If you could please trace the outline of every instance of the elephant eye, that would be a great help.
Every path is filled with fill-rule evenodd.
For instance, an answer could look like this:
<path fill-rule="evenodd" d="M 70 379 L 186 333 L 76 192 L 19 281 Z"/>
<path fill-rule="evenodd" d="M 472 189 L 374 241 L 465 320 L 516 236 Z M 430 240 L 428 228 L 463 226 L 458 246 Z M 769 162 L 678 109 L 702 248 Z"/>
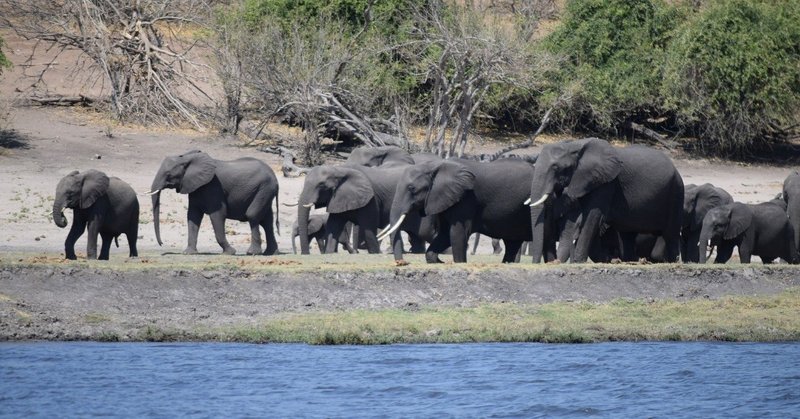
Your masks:
<path fill-rule="evenodd" d="M 414 185 L 408 185 L 408 187 L 407 188 L 409 192 L 414 193 L 416 192 L 416 189 Z"/>

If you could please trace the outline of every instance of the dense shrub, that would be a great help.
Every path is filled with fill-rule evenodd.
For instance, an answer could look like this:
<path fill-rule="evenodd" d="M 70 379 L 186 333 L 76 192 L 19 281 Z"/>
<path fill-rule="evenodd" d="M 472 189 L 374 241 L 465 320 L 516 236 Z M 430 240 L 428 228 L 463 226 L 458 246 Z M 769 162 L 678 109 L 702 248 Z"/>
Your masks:
<path fill-rule="evenodd" d="M 568 2 L 560 25 L 545 41 L 545 46 L 552 52 L 566 57 L 566 61 L 559 71 L 550 76 L 556 91 L 574 90 L 574 96 L 570 107 L 560 112 L 562 122 L 583 123 L 583 128 L 602 131 L 614 131 L 624 121 L 644 117 L 660 109 L 659 89 L 666 49 L 674 30 L 687 15 L 683 9 L 668 5 L 660 0 L 573 0 Z"/>
<path fill-rule="evenodd" d="M 11 65 L 11 63 L 4 54 L 2 50 L 4 46 L 4 41 L 1 37 L 0 40 L 0 74 L 2 74 L 4 68 L 9 68 Z"/>
<path fill-rule="evenodd" d="M 720 0 L 712 3 L 686 24 L 670 45 L 663 87 L 666 105 L 680 117 L 679 121 L 699 137 L 702 146 L 709 151 L 730 154 L 740 154 L 773 140 L 776 127 L 796 124 L 800 110 L 800 3 L 795 0 Z"/>

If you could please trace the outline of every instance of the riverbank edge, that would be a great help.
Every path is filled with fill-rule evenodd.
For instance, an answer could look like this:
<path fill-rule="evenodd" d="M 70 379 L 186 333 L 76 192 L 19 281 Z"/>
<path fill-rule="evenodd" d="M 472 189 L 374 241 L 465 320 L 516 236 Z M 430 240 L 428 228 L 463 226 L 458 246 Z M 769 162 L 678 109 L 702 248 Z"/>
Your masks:
<path fill-rule="evenodd" d="M 48 264 L 0 263 L 0 341 L 46 340 L 298 342 L 316 344 L 356 344 L 482 342 L 579 342 L 665 340 L 777 341 L 800 340 L 800 271 L 796 266 L 774 265 L 715 267 L 683 265 L 603 265 L 527 267 L 459 267 L 321 270 L 295 271 L 241 267 L 166 268 L 102 266 L 98 264 Z"/>

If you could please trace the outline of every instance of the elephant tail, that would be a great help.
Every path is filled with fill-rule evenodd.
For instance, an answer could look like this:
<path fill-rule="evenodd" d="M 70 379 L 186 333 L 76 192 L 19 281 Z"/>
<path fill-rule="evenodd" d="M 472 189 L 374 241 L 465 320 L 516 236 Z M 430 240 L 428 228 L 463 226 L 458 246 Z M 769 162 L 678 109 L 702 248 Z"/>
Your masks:
<path fill-rule="evenodd" d="M 275 223 L 277 235 L 280 236 L 280 232 L 279 211 L 279 193 L 276 193 L 275 202 L 276 202 L 275 219 Z"/>
<path fill-rule="evenodd" d="M 116 247 L 119 248 L 118 237 L 120 236 L 115 236 L 114 239 Z"/>

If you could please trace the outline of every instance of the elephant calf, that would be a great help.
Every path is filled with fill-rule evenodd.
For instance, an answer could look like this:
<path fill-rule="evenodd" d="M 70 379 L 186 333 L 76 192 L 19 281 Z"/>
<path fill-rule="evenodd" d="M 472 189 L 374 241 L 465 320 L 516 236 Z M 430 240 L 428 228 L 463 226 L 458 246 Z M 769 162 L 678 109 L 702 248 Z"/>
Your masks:
<path fill-rule="evenodd" d="M 126 235 L 130 250 L 129 257 L 138 257 L 136 245 L 137 240 L 139 216 L 139 203 L 135 192 L 130 185 L 115 177 L 108 177 L 105 173 L 95 170 L 89 170 L 82 173 L 74 171 L 63 178 L 57 185 L 52 215 L 56 225 L 62 228 L 66 227 L 67 221 L 63 213 L 64 207 L 73 209 L 73 223 L 65 242 L 65 255 L 67 259 L 76 259 L 74 244 L 86 229 L 89 233 L 87 247 L 87 259 L 97 259 L 97 235 L 101 235 L 102 243 L 99 259 L 108 260 L 111 241 L 122 234 Z"/>
<path fill-rule="evenodd" d="M 717 245 L 717 255 L 714 263 L 725 263 L 730 259 L 734 246 L 738 246 L 741 263 L 750 263 L 752 255 L 759 256 L 764 263 L 770 263 L 777 258 L 781 258 L 788 262 L 797 263 L 797 252 L 792 239 L 792 229 L 783 206 L 773 201 L 754 205 L 750 205 L 737 202 L 710 209 L 704 218 L 702 230 L 700 236 L 700 248 L 705 249 L 713 245 Z M 707 258 L 706 251 L 700 251 L 700 263 L 705 263 Z"/>
<path fill-rule="evenodd" d="M 309 239 L 315 239 L 322 254 L 326 253 L 326 238 L 327 234 L 326 225 L 329 214 L 315 214 L 309 216 L 308 227 L 308 233 Z M 350 243 L 350 236 L 352 233 L 352 223 L 347 222 L 338 240 L 341 245 L 350 253 L 352 254 L 357 252 Z M 298 222 L 296 220 L 292 226 L 292 249 L 294 254 L 296 254 L 296 243 L 295 239 L 300 235 Z"/>

